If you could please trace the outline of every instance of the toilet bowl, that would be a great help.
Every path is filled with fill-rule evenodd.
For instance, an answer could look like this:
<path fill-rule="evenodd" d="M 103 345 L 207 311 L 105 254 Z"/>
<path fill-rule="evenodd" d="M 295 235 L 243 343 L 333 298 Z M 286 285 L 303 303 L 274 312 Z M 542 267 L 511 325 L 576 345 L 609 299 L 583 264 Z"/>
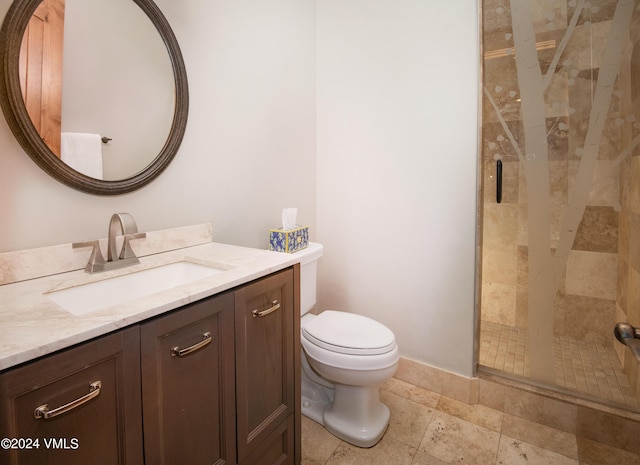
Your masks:
<path fill-rule="evenodd" d="M 379 322 L 361 315 L 328 309 L 316 315 L 308 313 L 315 305 L 316 265 L 323 252 L 322 245 L 313 243 L 301 252 L 301 284 L 302 409 L 304 415 L 321 424 L 334 435 L 358 447 L 371 447 L 381 439 L 388 425 L 390 415 L 388 407 L 381 403 L 379 397 L 379 385 L 394 374 L 398 365 L 399 355 L 393 332 Z"/>
<path fill-rule="evenodd" d="M 388 426 L 390 414 L 389 409 L 379 400 L 379 385 L 395 373 L 399 357 L 397 346 L 392 332 L 381 324 L 363 316 L 330 310 L 326 310 L 317 316 L 304 315 L 301 325 L 301 342 L 305 359 L 308 364 L 306 376 L 303 380 L 303 415 L 310 406 L 310 400 L 304 398 L 304 394 L 310 392 L 325 394 L 315 400 L 315 412 L 308 416 L 324 425 L 326 429 L 341 439 L 360 447 L 371 447 L 379 441 Z M 329 381 L 329 386 L 321 381 Z"/>

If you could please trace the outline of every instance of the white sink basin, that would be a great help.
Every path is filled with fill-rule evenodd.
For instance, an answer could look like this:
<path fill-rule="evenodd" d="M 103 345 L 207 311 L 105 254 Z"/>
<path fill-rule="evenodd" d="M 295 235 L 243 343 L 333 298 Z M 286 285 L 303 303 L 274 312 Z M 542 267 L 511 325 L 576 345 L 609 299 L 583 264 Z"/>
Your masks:
<path fill-rule="evenodd" d="M 225 271 L 224 269 L 188 262 L 182 261 L 106 279 L 51 292 L 44 294 L 51 300 L 69 312 L 75 315 L 83 315 L 115 305 L 123 303 L 208 277 Z"/>

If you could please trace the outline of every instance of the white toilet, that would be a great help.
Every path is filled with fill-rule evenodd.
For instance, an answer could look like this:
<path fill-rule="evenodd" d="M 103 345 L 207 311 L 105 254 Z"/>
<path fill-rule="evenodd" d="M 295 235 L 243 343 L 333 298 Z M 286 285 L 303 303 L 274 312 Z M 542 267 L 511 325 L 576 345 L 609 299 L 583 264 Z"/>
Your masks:
<path fill-rule="evenodd" d="M 316 298 L 317 263 L 323 252 L 323 245 L 311 242 L 308 247 L 296 253 L 302 255 L 300 276 L 301 296 L 302 390 L 302 414 L 322 424 L 334 435 L 358 447 L 371 447 L 380 440 L 389 423 L 389 409 L 379 401 L 378 386 L 395 373 L 398 364 L 399 354 L 393 332 L 379 322 L 363 316 L 339 311 L 327 310 L 315 316 L 308 312 L 315 307 Z"/>

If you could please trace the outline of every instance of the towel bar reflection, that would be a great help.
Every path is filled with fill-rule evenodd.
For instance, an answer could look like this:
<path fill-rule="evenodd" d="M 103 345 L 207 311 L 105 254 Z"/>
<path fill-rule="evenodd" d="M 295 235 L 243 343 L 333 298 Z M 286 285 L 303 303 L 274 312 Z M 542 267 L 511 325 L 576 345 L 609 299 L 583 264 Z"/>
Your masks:
<path fill-rule="evenodd" d="M 106 144 L 107 143 L 113 139 L 106 137 L 102 137 L 101 139 L 102 143 Z"/>

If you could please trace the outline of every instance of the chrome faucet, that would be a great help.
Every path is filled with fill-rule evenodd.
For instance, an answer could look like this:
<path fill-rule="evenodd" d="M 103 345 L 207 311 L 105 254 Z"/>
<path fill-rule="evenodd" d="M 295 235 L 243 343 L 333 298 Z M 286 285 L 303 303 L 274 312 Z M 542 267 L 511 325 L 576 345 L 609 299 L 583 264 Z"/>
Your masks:
<path fill-rule="evenodd" d="M 109 226 L 108 243 L 108 251 L 107 262 L 130 261 L 122 266 L 132 263 L 140 263 L 130 245 L 130 240 L 134 239 L 145 238 L 147 233 L 139 233 L 135 221 L 131 215 L 127 213 L 117 213 L 112 215 Z M 123 242 L 119 255 L 117 251 L 116 239 L 118 230 L 123 235 Z"/>
<path fill-rule="evenodd" d="M 92 252 L 84 270 L 90 273 L 115 269 L 139 263 L 138 259 L 130 246 L 130 241 L 134 239 L 146 238 L 146 233 L 139 233 L 135 221 L 131 215 L 127 213 L 117 213 L 112 215 L 109 225 L 107 245 L 107 260 L 105 261 L 100 249 L 100 245 L 98 240 L 74 243 L 72 244 L 72 248 L 93 247 Z M 123 240 L 122 245 L 118 253 L 117 240 L 118 235 L 123 235 Z"/>

